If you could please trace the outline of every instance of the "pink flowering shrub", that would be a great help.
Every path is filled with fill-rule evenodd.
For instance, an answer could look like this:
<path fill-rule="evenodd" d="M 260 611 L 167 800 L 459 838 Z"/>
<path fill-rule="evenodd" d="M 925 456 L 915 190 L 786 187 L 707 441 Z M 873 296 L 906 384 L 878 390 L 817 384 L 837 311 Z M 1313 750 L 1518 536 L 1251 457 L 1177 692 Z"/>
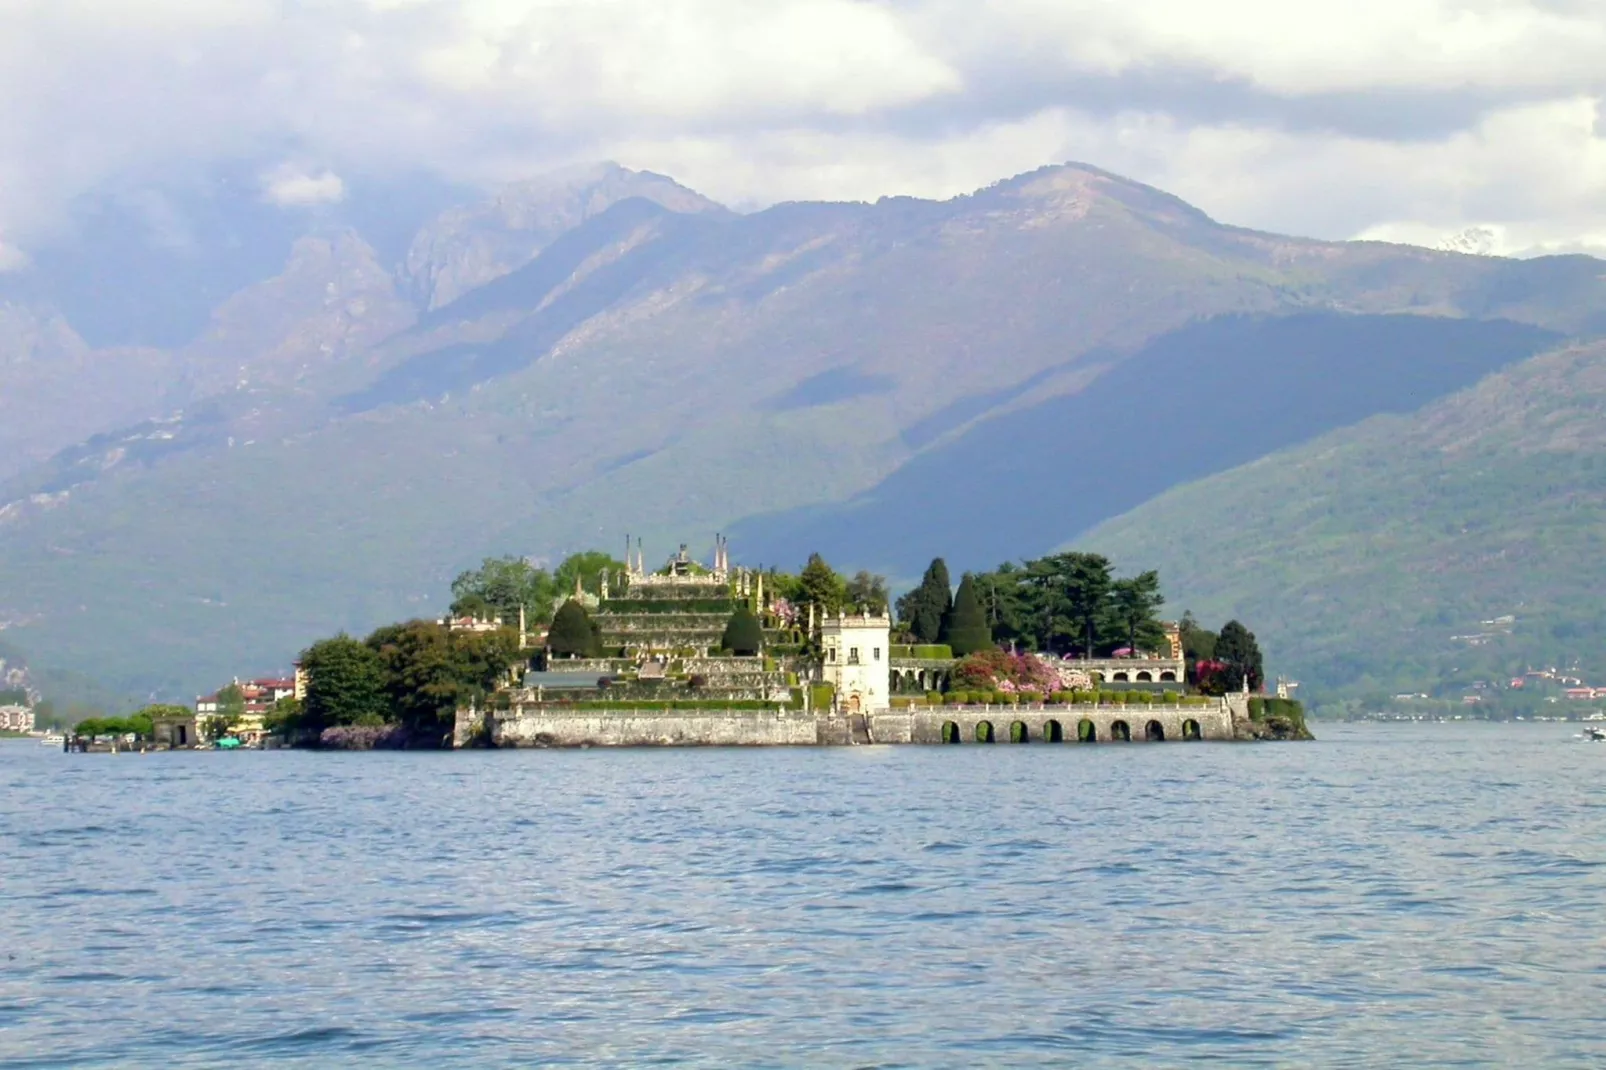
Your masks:
<path fill-rule="evenodd" d="M 996 649 L 970 654 L 955 666 L 953 678 L 955 687 L 971 690 L 993 691 L 1008 695 L 1026 692 L 1040 694 L 1062 689 L 1059 668 L 1035 654 L 1013 654 Z"/>

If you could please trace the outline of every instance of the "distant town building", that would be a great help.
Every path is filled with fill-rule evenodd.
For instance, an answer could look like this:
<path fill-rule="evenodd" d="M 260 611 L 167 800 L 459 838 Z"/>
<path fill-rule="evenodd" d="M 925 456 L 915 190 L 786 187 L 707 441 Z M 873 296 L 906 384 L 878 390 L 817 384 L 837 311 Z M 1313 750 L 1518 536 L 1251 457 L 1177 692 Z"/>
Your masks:
<path fill-rule="evenodd" d="M 32 708 L 24 705 L 6 705 L 0 707 L 0 731 L 23 732 L 33 732 L 35 724 L 35 715 Z"/>

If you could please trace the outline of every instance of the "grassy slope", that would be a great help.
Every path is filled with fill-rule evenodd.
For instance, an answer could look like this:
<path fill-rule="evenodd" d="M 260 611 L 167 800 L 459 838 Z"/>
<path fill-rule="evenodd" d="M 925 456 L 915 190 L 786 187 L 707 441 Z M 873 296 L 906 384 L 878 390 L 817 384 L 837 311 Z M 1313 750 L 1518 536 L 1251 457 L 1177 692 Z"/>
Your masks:
<path fill-rule="evenodd" d="M 1206 480 L 1176 489 L 1076 540 L 1077 545 L 1109 552 L 1126 565 L 1161 568 L 1176 611 L 1186 607 L 1208 621 L 1240 616 L 1262 637 L 1276 669 L 1304 679 L 1316 696 L 1367 696 L 1427 690 L 1450 694 L 1477 679 L 1493 679 L 1534 666 L 1578 664 L 1588 678 L 1606 678 L 1606 509 L 1606 343 L 1595 342 L 1540 355 L 1412 415 L 1377 418 Z M 1488 631 L 1479 623 L 1507 613 L 1519 618 L 1513 632 L 1475 647 L 1451 637 Z"/>

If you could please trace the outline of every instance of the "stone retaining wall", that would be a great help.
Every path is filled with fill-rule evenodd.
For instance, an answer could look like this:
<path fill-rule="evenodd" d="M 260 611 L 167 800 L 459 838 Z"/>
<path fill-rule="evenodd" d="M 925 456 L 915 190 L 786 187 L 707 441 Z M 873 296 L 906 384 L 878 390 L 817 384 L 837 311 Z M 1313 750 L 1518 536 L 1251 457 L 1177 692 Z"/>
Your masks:
<path fill-rule="evenodd" d="M 815 745 L 818 741 L 815 715 L 809 712 L 720 710 L 698 711 L 609 711 L 564 710 L 546 707 L 517 709 L 491 715 L 490 738 L 498 747 L 654 746 L 757 746 Z"/>

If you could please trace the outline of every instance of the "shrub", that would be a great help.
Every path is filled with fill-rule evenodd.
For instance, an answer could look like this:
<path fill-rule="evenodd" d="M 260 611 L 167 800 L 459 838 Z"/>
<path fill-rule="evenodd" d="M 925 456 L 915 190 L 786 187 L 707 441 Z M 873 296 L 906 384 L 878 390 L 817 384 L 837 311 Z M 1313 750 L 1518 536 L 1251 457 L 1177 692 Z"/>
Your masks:
<path fill-rule="evenodd" d="M 693 673 L 689 678 L 687 683 L 687 687 L 694 690 L 704 688 L 707 684 L 707 678 L 702 674 Z"/>
<path fill-rule="evenodd" d="M 952 647 L 946 644 L 900 644 L 892 647 L 892 657 L 907 659 L 936 660 L 952 660 L 955 656 Z"/>
<path fill-rule="evenodd" d="M 1266 715 L 1266 699 L 1257 696 L 1249 698 L 1248 707 L 1248 711 L 1250 719 L 1257 722 L 1264 720 Z"/>
<path fill-rule="evenodd" d="M 561 657 L 589 657 L 598 649 L 590 618 L 583 606 L 571 599 L 563 604 L 556 613 L 548 635 L 548 648 L 552 654 Z"/>
<path fill-rule="evenodd" d="M 1030 704 L 1043 702 L 1043 696 L 1036 692 L 1028 692 L 1020 692 L 1018 697 L 1020 702 Z"/>
<path fill-rule="evenodd" d="M 928 704 L 935 705 L 941 704 L 943 697 L 941 693 L 936 691 L 930 691 L 926 693 L 926 699 Z"/>
<path fill-rule="evenodd" d="M 1171 705 L 1178 705 L 1182 696 L 1178 692 L 1167 690 L 1163 692 L 1161 700 L 1164 704 Z"/>
<path fill-rule="evenodd" d="M 740 656 L 753 657 L 760 653 L 763 643 L 762 629 L 757 618 L 745 604 L 738 607 L 731 616 L 724 630 L 720 645 Z"/>
<path fill-rule="evenodd" d="M 1013 704 L 1014 699 L 1014 695 L 1000 691 L 993 691 L 990 696 L 988 701 L 996 705 L 1000 705 Z"/>

